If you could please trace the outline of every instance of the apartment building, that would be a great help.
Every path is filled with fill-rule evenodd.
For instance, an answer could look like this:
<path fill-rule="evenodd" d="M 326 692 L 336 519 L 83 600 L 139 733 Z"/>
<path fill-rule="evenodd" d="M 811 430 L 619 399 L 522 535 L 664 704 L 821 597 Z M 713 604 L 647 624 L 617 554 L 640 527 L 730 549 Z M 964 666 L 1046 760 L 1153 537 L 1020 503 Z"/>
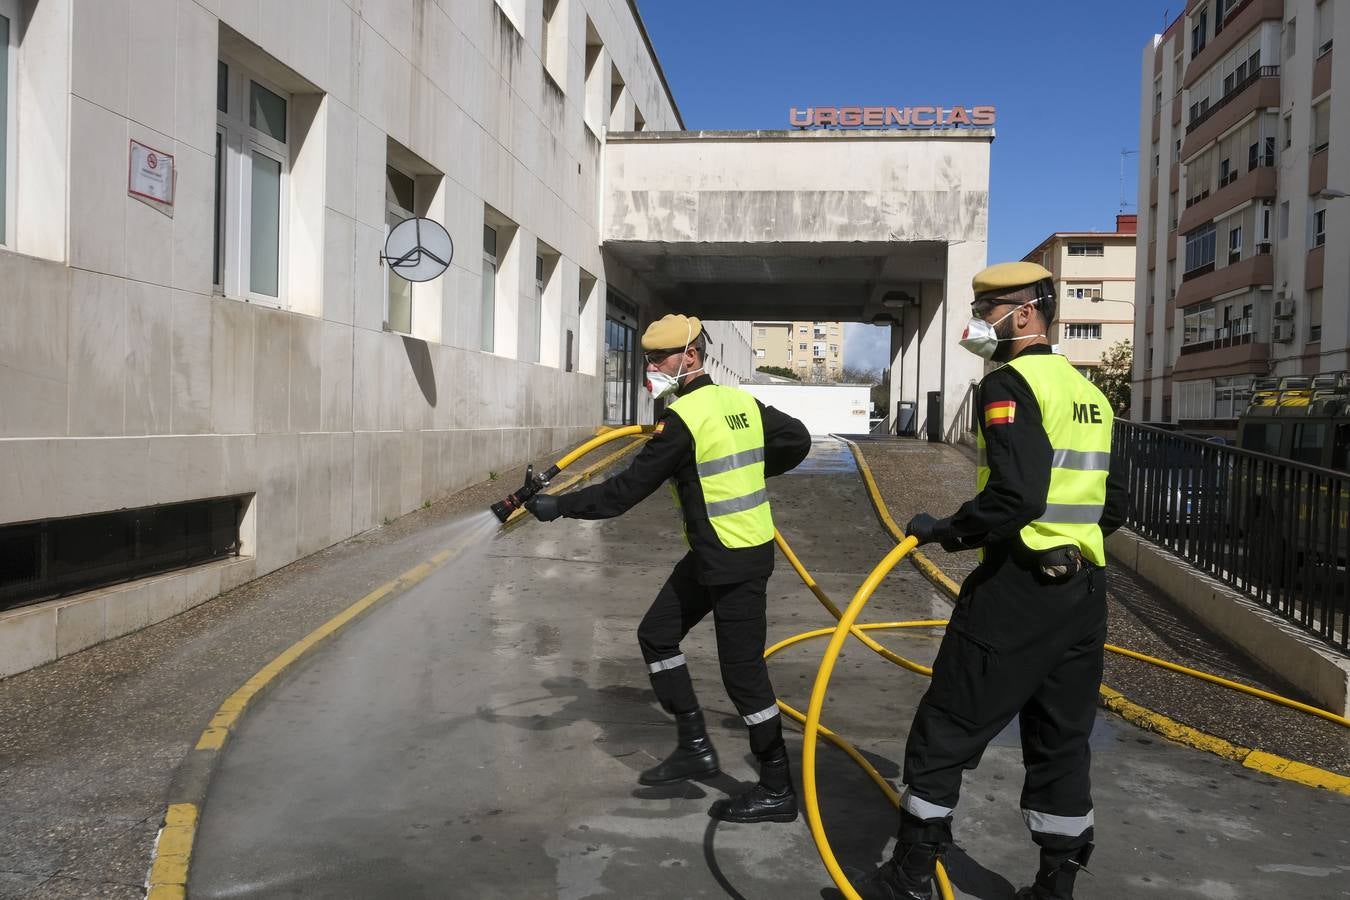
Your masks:
<path fill-rule="evenodd" d="M 1086 374 L 1099 365 L 1106 350 L 1119 342 L 1132 340 L 1134 328 L 1136 216 L 1121 214 L 1116 217 L 1115 232 L 1055 232 L 1023 258 L 1042 265 L 1053 273 L 1058 304 L 1056 319 L 1051 328 L 1050 339 L 1075 366 Z"/>
<path fill-rule="evenodd" d="M 1344 103 L 1350 92 L 1350 15 L 1337 0 L 1191 0 L 1176 21 L 1144 48 L 1141 75 L 1139 214 L 1132 418 L 1230 434 L 1247 401 L 1255 376 L 1330 373 L 1350 367 L 1350 254 L 1326 251 L 1350 246 L 1350 117 Z"/>
<path fill-rule="evenodd" d="M 843 366 L 844 330 L 841 322 L 800 321 L 754 321 L 752 325 L 752 347 L 755 367 L 772 366 L 786 368 L 798 374 L 803 380 L 818 381 L 837 381 L 842 376 Z"/>

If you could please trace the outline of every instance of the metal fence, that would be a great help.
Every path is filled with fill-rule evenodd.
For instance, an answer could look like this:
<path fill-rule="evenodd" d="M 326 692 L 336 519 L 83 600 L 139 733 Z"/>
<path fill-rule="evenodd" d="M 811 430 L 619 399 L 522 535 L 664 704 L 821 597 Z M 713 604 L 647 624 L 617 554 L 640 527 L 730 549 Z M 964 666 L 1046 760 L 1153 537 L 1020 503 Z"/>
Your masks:
<path fill-rule="evenodd" d="M 1195 567 L 1242 591 L 1260 604 L 1344 652 L 1350 649 L 1350 571 L 1347 567 L 1348 521 L 1350 514 L 1350 473 L 1324 469 L 1117 419 L 1114 450 L 1126 463 L 1130 500 L 1127 524 L 1142 536 L 1172 551 Z"/>

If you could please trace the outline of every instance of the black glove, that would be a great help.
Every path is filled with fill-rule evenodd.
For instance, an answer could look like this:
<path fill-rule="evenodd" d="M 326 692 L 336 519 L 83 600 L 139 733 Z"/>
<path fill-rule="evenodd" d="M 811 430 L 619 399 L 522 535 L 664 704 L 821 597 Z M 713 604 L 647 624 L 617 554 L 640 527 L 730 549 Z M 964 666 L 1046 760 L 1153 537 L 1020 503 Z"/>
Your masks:
<path fill-rule="evenodd" d="M 939 520 L 926 513 L 919 513 L 911 519 L 904 529 L 906 535 L 917 538 L 919 545 L 930 543 L 936 539 L 935 535 L 940 526 L 946 525 L 943 520 Z"/>
<path fill-rule="evenodd" d="M 561 516 L 559 500 L 557 496 L 553 495 L 540 493 L 535 495 L 525 502 L 525 506 L 537 519 L 544 522 L 553 521 Z"/>

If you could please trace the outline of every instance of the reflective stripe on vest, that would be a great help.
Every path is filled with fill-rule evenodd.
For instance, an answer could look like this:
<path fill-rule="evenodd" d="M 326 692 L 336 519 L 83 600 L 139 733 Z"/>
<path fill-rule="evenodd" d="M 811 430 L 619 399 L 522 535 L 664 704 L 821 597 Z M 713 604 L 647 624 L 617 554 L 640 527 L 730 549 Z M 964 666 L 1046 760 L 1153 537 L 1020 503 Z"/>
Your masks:
<path fill-rule="evenodd" d="M 1046 434 L 1052 448 L 1050 483 L 1044 512 L 1020 531 L 1019 538 L 1031 550 L 1046 550 L 1071 544 L 1077 545 L 1083 556 L 1098 566 L 1105 564 L 1104 543 L 1099 524 L 1105 502 L 1107 474 L 1109 470 L 1113 416 L 1109 404 L 1098 388 L 1074 369 L 1067 359 L 1057 354 L 1021 354 L 1008 363 L 1022 376 L 1036 397 Z M 983 428 L 977 429 L 977 488 L 982 491 L 989 478 Z"/>
<path fill-rule="evenodd" d="M 758 546 L 773 540 L 773 524 L 764 476 L 764 445 L 763 426 L 757 402 L 751 395 L 736 388 L 708 384 L 676 399 L 668 408 L 685 423 L 693 437 L 697 472 L 708 517 L 720 542 L 729 549 Z"/>

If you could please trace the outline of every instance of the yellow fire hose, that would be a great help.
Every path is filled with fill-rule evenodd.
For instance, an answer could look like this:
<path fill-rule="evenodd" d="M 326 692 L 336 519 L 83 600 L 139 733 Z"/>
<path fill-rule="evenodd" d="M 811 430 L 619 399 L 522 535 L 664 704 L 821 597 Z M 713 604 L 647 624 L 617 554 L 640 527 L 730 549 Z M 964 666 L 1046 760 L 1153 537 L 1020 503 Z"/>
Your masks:
<path fill-rule="evenodd" d="M 907 536 L 886 555 L 869 574 L 842 613 L 807 570 L 778 530 L 774 530 L 775 542 L 802 581 L 837 622 L 834 628 L 822 628 L 794 635 L 765 649 L 766 659 L 785 648 L 810 639 L 831 636 L 817 672 L 806 715 L 781 700 L 776 702 L 782 712 L 803 725 L 802 775 L 808 823 L 815 845 L 834 883 L 848 900 L 859 900 L 859 896 L 840 867 L 830 847 L 820 815 L 815 772 L 817 737 L 824 737 L 857 763 L 894 806 L 899 807 L 900 797 L 882 775 L 848 742 L 820 723 L 820 714 L 833 668 L 843 644 L 850 634 L 891 663 L 930 677 L 932 669 L 894 653 L 868 636 L 867 631 L 946 626 L 947 619 L 855 624 L 859 613 L 886 575 L 917 546 L 917 539 Z M 1350 718 L 1224 678 L 1109 644 L 1105 649 L 1127 657 L 1267 700 L 1350 728 Z M 607 442 L 633 435 L 652 433 L 653 426 L 632 426 L 614 429 L 589 440 L 558 460 L 549 477 Z M 954 597 L 958 589 L 956 583 L 925 559 L 932 572 L 925 572 Z M 937 865 L 937 882 L 943 900 L 953 900 L 952 886 L 940 861 Z"/>

